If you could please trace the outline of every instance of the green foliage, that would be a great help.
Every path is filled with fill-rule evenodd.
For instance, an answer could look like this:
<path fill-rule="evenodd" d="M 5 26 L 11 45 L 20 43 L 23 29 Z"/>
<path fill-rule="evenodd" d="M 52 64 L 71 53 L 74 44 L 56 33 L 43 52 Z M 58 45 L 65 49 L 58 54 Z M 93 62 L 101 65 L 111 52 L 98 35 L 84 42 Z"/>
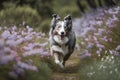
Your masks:
<path fill-rule="evenodd" d="M 111 55 L 104 57 L 100 60 L 93 60 L 95 61 L 91 60 L 91 62 L 92 63 L 88 64 L 88 60 L 84 61 L 84 63 L 82 63 L 79 71 L 79 79 L 82 80 L 119 80 L 120 78 L 120 66 L 119 68 L 120 64 L 119 58 L 115 58 L 114 56 L 109 56 Z M 90 60 L 89 61 L 90 63 Z M 85 64 L 87 65 L 84 65 Z"/>
<path fill-rule="evenodd" d="M 43 32 L 47 32 L 45 33 L 49 32 L 50 26 L 50 20 L 43 20 L 41 23 L 40 27 L 38 29 Z"/>
<path fill-rule="evenodd" d="M 40 17 L 41 15 L 43 19 L 46 18 L 50 18 L 53 13 L 53 8 L 52 10 L 53 6 L 52 7 L 53 3 L 52 5 L 53 0 L 37 0 L 33 6 L 33 8 L 37 10 L 40 15 Z"/>
<path fill-rule="evenodd" d="M 75 17 L 79 15 L 78 9 L 76 7 L 70 6 L 64 6 L 66 7 L 62 8 L 56 12 L 58 13 L 65 16 L 69 14 Z"/>
<path fill-rule="evenodd" d="M 38 27 L 40 24 L 41 18 L 37 12 L 37 11 L 33 9 L 28 6 L 24 6 L 20 7 L 21 6 L 16 6 L 15 4 L 11 3 L 6 3 L 5 6 L 6 4 L 5 9 L 1 10 L 0 13 L 0 22 L 2 23 L 0 23 L 2 26 L 17 25 L 23 24 L 23 22 L 27 25 L 29 25 L 33 27 Z"/>
<path fill-rule="evenodd" d="M 46 63 L 53 72 L 60 71 L 63 69 L 60 69 L 60 66 L 56 64 L 55 63 L 52 57 L 46 58 L 48 57 L 43 57 L 45 58 L 41 58 L 41 61 Z"/>
<path fill-rule="evenodd" d="M 55 1 L 54 2 L 54 6 L 53 7 L 54 13 L 56 13 L 63 17 L 69 14 L 73 16 L 74 17 L 75 17 L 79 16 L 79 12 L 74 0 L 68 1 L 64 1 L 66 0 L 62 1 L 57 0 Z"/>
<path fill-rule="evenodd" d="M 52 77 L 51 76 L 52 71 L 51 70 L 46 63 L 41 62 L 40 61 L 38 66 L 37 64 L 39 71 L 40 72 L 36 72 L 28 70 L 26 72 L 26 80 L 48 80 Z"/>

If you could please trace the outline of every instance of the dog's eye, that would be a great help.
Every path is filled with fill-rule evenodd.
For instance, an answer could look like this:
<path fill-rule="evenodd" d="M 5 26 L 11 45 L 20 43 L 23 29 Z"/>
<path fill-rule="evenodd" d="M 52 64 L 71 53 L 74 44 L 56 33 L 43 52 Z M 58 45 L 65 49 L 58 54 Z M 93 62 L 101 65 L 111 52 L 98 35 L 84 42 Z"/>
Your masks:
<path fill-rule="evenodd" d="M 66 29 L 67 29 L 67 26 L 63 27 Z"/>

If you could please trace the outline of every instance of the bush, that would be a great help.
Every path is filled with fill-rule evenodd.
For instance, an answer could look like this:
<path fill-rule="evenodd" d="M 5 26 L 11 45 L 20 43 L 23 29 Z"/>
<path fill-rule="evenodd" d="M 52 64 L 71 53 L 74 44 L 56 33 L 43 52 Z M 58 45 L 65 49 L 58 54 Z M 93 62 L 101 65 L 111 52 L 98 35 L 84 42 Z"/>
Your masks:
<path fill-rule="evenodd" d="M 40 26 L 40 24 L 41 18 L 36 10 L 31 8 L 32 7 L 26 6 L 16 6 L 15 4 L 11 3 L 5 3 L 4 6 L 5 4 L 4 8 L 6 9 L 1 10 L 0 13 L 0 23 L 1 21 L 0 25 L 3 26 L 19 25 L 21 24 L 26 25 L 33 26 L 31 27 L 36 27 Z"/>
<path fill-rule="evenodd" d="M 73 6 L 65 6 L 61 8 L 59 8 L 61 9 L 57 8 L 53 11 L 56 11 L 54 12 L 60 14 L 63 18 L 64 16 L 69 14 L 73 16 L 74 17 L 76 17 L 80 15 L 78 10 L 77 7 Z"/>
<path fill-rule="evenodd" d="M 120 80 L 120 63 L 119 58 L 116 58 L 113 56 L 108 55 L 108 56 L 102 58 L 101 60 L 97 61 L 93 61 L 92 64 L 89 64 L 81 67 L 79 71 L 79 79 L 82 80 Z"/>
<path fill-rule="evenodd" d="M 48 32 L 50 28 L 50 20 L 44 20 L 43 22 L 42 20 L 40 27 L 38 29 L 43 32 Z"/>
<path fill-rule="evenodd" d="M 39 70 L 39 72 L 37 73 L 33 71 L 27 70 L 26 73 L 26 80 L 48 80 L 52 77 L 51 76 L 52 71 L 51 70 L 46 63 L 40 62 L 39 66 L 38 64 Z"/>
<path fill-rule="evenodd" d="M 66 15 L 70 14 L 74 16 L 78 16 L 79 14 L 79 13 L 76 7 L 71 6 L 67 6 L 63 8 L 60 10 L 60 13 Z"/>

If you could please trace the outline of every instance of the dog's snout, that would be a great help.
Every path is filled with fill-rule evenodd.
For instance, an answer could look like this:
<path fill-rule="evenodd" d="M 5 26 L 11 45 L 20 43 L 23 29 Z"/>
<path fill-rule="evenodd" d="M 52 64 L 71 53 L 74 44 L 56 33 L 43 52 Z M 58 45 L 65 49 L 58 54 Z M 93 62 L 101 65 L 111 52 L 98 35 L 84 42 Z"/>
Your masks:
<path fill-rule="evenodd" d="M 61 32 L 62 35 L 64 35 L 64 32 Z"/>

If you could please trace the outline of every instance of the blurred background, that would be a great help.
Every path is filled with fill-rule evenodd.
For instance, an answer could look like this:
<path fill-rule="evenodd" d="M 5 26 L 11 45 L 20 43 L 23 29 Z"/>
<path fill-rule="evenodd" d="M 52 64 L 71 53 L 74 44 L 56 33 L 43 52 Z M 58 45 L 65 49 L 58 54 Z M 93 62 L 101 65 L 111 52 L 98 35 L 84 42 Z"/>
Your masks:
<path fill-rule="evenodd" d="M 70 1 L 64 0 L 1 0 L 0 5 L 0 25 L 2 26 L 21 25 L 28 25 L 32 27 L 37 28 L 37 30 L 42 30 L 40 31 L 48 32 L 49 28 L 50 21 L 51 19 L 51 15 L 54 13 L 58 14 L 62 17 L 66 16 L 68 14 L 72 15 L 73 18 L 76 18 L 81 16 L 84 15 L 89 12 L 93 12 L 99 8 L 105 8 L 112 7 L 120 4 L 118 4 L 120 0 L 68 0 Z"/>
<path fill-rule="evenodd" d="M 120 80 L 120 0 L 1 0 L 0 5 L 0 80 Z M 52 17 L 53 13 L 59 14 L 62 19 L 69 14 L 72 16 L 73 22 L 73 29 L 75 32 L 77 37 L 75 49 L 74 53 L 72 54 L 70 58 L 66 63 L 64 70 L 54 63 L 53 57 L 51 57 L 50 52 L 48 38 L 48 33 L 50 28 L 50 24 Z"/>

